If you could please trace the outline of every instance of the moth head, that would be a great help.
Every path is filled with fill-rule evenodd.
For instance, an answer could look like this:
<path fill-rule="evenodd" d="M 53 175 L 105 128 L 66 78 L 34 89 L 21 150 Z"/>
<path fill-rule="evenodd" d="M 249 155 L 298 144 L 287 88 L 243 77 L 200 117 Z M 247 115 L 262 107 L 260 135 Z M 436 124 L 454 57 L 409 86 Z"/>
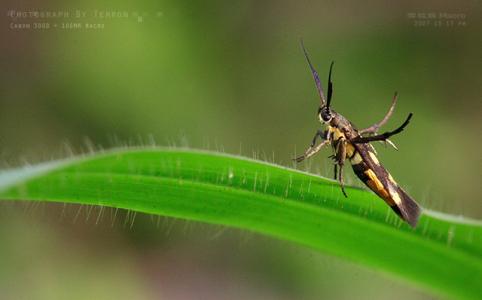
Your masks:
<path fill-rule="evenodd" d="M 332 120 L 333 116 L 332 112 L 330 108 L 326 106 L 323 106 L 318 109 L 318 118 L 321 123 L 323 123 L 327 124 Z"/>

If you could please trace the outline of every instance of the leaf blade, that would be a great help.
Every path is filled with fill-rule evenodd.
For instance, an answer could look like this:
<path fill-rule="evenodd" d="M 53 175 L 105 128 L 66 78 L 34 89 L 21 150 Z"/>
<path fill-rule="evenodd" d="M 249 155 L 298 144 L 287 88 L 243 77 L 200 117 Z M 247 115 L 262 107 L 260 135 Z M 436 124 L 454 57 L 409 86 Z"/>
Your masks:
<path fill-rule="evenodd" d="M 438 293 L 471 299 L 481 293 L 480 280 L 482 273 L 481 253 L 482 245 L 481 236 L 482 228 L 478 222 L 459 222 L 441 219 L 429 214 L 423 214 L 418 228 L 414 231 L 407 225 L 400 222 L 377 197 L 364 190 L 347 187 L 349 198 L 343 198 L 335 181 L 274 165 L 242 158 L 199 151 L 155 149 L 136 149 L 111 152 L 55 164 L 29 172 L 9 182 L 10 187 L 0 191 L 0 198 L 14 200 L 38 200 L 111 206 L 149 213 L 237 227 L 296 242 L 388 273 Z M 8 173 L 3 173 L 0 178 L 9 178 Z"/>

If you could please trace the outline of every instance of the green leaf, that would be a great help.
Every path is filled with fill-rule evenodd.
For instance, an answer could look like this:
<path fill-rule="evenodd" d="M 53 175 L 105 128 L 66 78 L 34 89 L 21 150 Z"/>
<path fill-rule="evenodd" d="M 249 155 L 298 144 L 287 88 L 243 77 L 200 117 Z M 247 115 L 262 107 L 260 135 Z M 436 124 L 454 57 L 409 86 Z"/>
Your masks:
<path fill-rule="evenodd" d="M 234 156 L 199 151 L 139 148 L 113 151 L 7 171 L 0 173 L 0 198 L 7 200 L 45 201 L 99 205 L 236 227 L 258 232 L 302 244 L 392 275 L 439 295 L 461 298 L 476 298 L 482 295 L 482 222 L 433 212 L 425 211 L 417 228 L 412 229 L 400 220 L 383 201 L 370 192 L 362 189 L 347 187 L 348 198 L 344 198 L 337 183 L 328 179 L 275 165 Z"/>

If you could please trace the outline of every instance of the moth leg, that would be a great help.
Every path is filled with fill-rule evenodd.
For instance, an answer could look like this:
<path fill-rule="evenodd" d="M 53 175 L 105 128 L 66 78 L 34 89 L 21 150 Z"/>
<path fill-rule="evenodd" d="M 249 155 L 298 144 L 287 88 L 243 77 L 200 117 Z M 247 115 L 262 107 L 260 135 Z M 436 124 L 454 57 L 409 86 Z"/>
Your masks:
<path fill-rule="evenodd" d="M 298 157 L 293 159 L 294 160 L 299 163 L 305 159 L 310 157 L 314 155 L 321 150 L 321 148 L 329 142 L 329 141 L 325 139 L 326 136 L 326 132 L 321 130 L 318 130 L 314 136 L 311 143 L 309 148 L 304 152 L 304 154 Z M 319 145 L 315 147 L 316 141 L 319 136 L 322 140 L 324 139 L 326 140 L 322 141 Z"/>
<path fill-rule="evenodd" d="M 343 194 L 346 198 L 348 197 L 344 188 L 343 170 L 343 166 L 341 165 L 339 169 L 339 177 L 338 175 L 341 189 Z"/>
<path fill-rule="evenodd" d="M 328 158 L 329 158 L 333 159 L 334 165 L 334 179 L 337 180 L 338 168 L 337 169 L 338 165 L 338 159 L 336 155 L 336 153 L 338 150 L 337 151 L 336 149 L 335 154 L 329 156 Z M 336 144 L 337 146 L 338 149 L 338 144 Z M 338 140 L 337 143 L 339 143 Z"/>
<path fill-rule="evenodd" d="M 343 169 L 344 164 L 346 157 L 346 140 L 344 139 L 340 139 L 337 146 L 337 154 L 336 152 L 337 163 L 335 166 L 335 170 L 337 169 L 337 165 L 338 165 L 339 166 L 338 175 L 338 179 L 340 183 L 341 190 L 345 197 L 347 197 L 347 195 L 344 188 Z M 335 173 L 336 174 L 336 170 Z"/>
<path fill-rule="evenodd" d="M 393 131 L 384 133 L 379 135 L 364 137 L 359 136 L 352 139 L 350 142 L 355 143 L 366 143 L 374 141 L 384 141 L 388 139 L 390 137 L 401 132 L 408 124 L 413 114 L 411 113 L 410 113 L 404 123 L 398 128 Z"/>
<path fill-rule="evenodd" d="M 340 144 L 344 142 L 342 141 L 340 137 L 335 143 L 336 146 L 335 153 L 328 158 L 332 158 L 334 162 L 334 180 L 337 180 L 338 178 L 338 166 L 339 160 L 338 156 L 340 145 Z"/>
<path fill-rule="evenodd" d="M 329 142 L 329 140 L 325 140 L 315 147 L 311 146 L 306 150 L 304 154 L 294 159 L 296 162 L 300 162 L 314 155 L 319 152 L 322 148 L 324 146 L 328 144 Z"/>
<path fill-rule="evenodd" d="M 315 146 L 317 138 L 320 137 L 321 141 L 322 140 L 326 139 L 326 132 L 322 130 L 317 130 L 317 131 L 314 136 L 312 140 L 312 142 L 310 146 L 311 148 Z"/>
<path fill-rule="evenodd" d="M 384 141 L 383 142 L 386 146 L 387 144 L 394 148 L 396 150 L 398 150 L 398 148 L 391 140 L 387 139 Z"/>
<path fill-rule="evenodd" d="M 381 121 L 367 128 L 358 131 L 360 135 L 367 133 L 369 133 L 376 134 L 379 128 L 385 124 L 389 119 L 392 115 L 395 108 L 398 97 L 398 95 L 396 91 L 393 97 L 391 105 L 388 111 L 384 117 Z"/>

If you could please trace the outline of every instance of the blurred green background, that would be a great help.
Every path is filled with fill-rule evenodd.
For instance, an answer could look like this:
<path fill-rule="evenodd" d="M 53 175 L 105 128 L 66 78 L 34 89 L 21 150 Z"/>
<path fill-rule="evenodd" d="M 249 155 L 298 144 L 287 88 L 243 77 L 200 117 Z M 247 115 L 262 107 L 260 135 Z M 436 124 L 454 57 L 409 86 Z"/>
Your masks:
<path fill-rule="evenodd" d="M 325 85 L 330 60 L 335 60 L 333 108 L 363 128 L 382 118 L 389 106 L 394 90 L 399 92 L 399 103 L 387 129 L 397 127 L 411 111 L 415 115 L 407 130 L 393 139 L 400 151 L 378 146 L 380 159 L 410 194 L 427 208 L 480 219 L 482 215 L 480 178 L 482 45 L 481 7 L 479 1 L 430 1 L 397 3 L 378 1 L 370 4 L 354 2 L 224 1 L 89 1 L 77 2 L 43 1 L 2 1 L 0 61 L 0 167 L 7 168 L 100 149 L 130 145 L 188 146 L 245 155 L 293 167 L 290 158 L 305 149 L 319 125 L 315 117 L 318 101 L 313 81 L 299 45 L 301 36 Z M 121 211 L 114 221 L 112 210 L 74 206 L 0 203 L 0 290 L 7 299 L 83 299 L 91 297 L 117 299 L 227 299 L 414 298 L 425 299 L 431 296 L 390 277 L 307 249 L 245 232 L 177 220 L 128 215 Z M 327 149 L 318 157 L 298 167 L 327 176 L 332 174 Z M 69 11 L 70 17 L 12 17 L 12 12 Z M 348 183 L 360 185 L 347 167 Z M 49 23 L 50 28 L 36 29 L 34 23 Z M 102 24 L 103 28 L 87 29 L 85 24 Z M 75 18 L 76 9 L 86 13 L 85 17 Z M 106 16 L 110 11 L 121 12 L 121 16 Z M 29 24 L 31 29 L 19 29 L 20 24 Z"/>

